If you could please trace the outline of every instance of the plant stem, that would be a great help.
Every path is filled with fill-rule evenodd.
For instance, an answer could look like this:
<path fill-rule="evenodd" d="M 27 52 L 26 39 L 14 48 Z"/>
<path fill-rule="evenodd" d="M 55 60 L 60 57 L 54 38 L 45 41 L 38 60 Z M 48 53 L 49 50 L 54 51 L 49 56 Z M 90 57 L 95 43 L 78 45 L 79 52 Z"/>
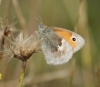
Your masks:
<path fill-rule="evenodd" d="M 97 74 L 98 86 L 99 87 L 100 87 L 100 66 L 99 64 L 97 71 L 96 76 Z"/>
<path fill-rule="evenodd" d="M 12 0 L 13 5 L 17 16 L 19 20 L 21 26 L 23 30 L 23 31 L 25 35 L 27 31 L 26 20 L 25 20 L 21 10 L 20 6 L 18 2 L 18 0 Z"/>
<path fill-rule="evenodd" d="M 77 34 L 78 31 L 78 23 L 82 12 L 80 11 L 82 11 L 83 1 L 84 0 L 80 0 L 78 13 L 77 16 L 77 18 L 74 30 Z"/>
<path fill-rule="evenodd" d="M 73 80 L 75 72 L 75 68 L 76 64 L 75 57 L 72 62 L 72 68 L 70 74 L 69 87 L 73 87 Z"/>
<path fill-rule="evenodd" d="M 18 87 L 22 87 L 23 85 L 23 81 L 25 73 L 26 65 L 26 61 L 22 61 L 22 64 L 20 76 Z"/>

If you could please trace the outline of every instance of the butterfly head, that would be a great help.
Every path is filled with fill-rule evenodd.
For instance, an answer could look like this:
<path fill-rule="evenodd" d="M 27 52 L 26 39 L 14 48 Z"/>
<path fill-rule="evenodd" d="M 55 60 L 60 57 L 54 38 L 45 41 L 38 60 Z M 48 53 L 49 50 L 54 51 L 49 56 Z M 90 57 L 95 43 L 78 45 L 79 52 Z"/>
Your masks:
<path fill-rule="evenodd" d="M 38 26 L 39 31 L 40 30 L 44 30 L 46 26 L 44 26 L 44 25 L 40 23 Z"/>

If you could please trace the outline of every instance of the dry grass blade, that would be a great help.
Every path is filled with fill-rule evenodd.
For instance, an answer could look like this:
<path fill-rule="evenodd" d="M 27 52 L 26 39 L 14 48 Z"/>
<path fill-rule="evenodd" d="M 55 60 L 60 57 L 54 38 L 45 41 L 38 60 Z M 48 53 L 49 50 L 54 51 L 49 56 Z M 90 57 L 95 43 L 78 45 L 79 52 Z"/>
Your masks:
<path fill-rule="evenodd" d="M 22 12 L 19 5 L 18 0 L 12 0 L 12 2 L 16 12 L 18 18 L 22 28 L 24 32 L 25 34 L 27 30 L 26 21 L 23 16 L 22 13 Z"/>
<path fill-rule="evenodd" d="M 0 5 L 2 1 L 3 0 L 0 0 Z"/>
<path fill-rule="evenodd" d="M 98 83 L 98 87 L 100 87 L 100 65 L 96 68 L 98 68 L 97 71 L 96 76 L 97 74 Z"/>

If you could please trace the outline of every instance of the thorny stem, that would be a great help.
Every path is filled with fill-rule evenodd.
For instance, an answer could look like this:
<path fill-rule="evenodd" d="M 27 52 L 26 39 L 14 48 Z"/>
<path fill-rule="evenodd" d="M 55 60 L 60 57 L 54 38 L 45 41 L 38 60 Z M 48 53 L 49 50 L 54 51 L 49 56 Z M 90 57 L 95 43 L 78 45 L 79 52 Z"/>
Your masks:
<path fill-rule="evenodd" d="M 18 87 L 23 87 L 23 81 L 25 73 L 26 66 L 26 62 L 28 61 L 22 61 L 22 65 L 21 70 L 19 81 Z"/>

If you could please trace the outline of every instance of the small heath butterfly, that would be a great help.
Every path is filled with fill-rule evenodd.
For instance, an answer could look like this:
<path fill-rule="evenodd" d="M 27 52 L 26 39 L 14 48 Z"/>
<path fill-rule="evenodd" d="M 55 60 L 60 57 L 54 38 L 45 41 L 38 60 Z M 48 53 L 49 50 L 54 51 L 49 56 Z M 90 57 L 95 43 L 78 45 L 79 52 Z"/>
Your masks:
<path fill-rule="evenodd" d="M 38 25 L 38 36 L 41 41 L 41 45 L 43 52 L 45 56 L 45 58 L 48 64 L 57 65 L 62 64 L 68 62 L 71 58 L 73 54 L 74 53 L 83 47 L 83 46 L 85 42 L 83 38 L 79 35 L 74 32 L 73 32 L 69 30 L 57 27 L 48 27 L 44 25 L 42 23 Z"/>

